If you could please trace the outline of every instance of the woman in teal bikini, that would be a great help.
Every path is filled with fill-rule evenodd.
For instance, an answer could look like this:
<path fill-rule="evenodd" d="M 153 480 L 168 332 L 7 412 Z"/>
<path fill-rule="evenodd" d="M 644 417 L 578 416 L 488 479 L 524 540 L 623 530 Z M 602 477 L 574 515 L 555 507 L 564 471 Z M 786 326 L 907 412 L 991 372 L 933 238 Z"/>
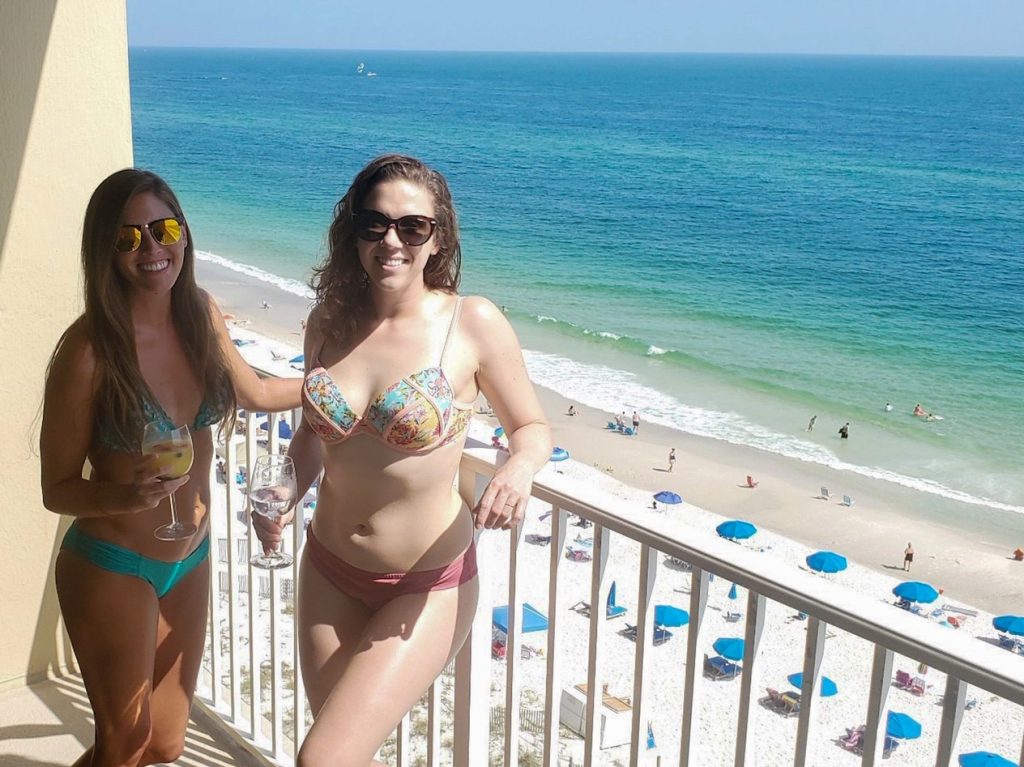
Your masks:
<path fill-rule="evenodd" d="M 134 767 L 174 761 L 181 752 L 204 642 L 209 588 L 208 542 L 209 470 L 213 453 L 211 426 L 234 413 L 236 405 L 275 412 L 299 406 L 299 380 L 261 380 L 237 354 L 214 301 L 195 284 L 193 243 L 179 203 L 168 185 L 153 173 L 128 168 L 111 175 L 95 190 L 86 212 L 82 249 L 86 309 L 58 341 L 47 376 L 41 436 L 42 488 L 46 508 L 74 518 L 57 559 L 55 577 L 63 617 L 94 712 L 96 742 L 75 763 L 75 767 Z M 151 421 L 168 428 L 186 423 L 192 433 L 194 460 L 189 476 L 162 481 L 154 458 L 139 453 L 143 429 Z M 191 538 L 177 541 L 157 540 L 153 530 L 170 519 L 168 498 L 173 492 L 180 519 L 199 528 Z M 88 479 L 82 477 L 86 459 L 91 467 Z"/>
<path fill-rule="evenodd" d="M 379 746 L 463 644 L 478 602 L 474 528 L 507 528 L 522 521 L 534 474 L 551 456 L 550 432 L 526 371 L 516 335 L 498 308 L 482 297 L 458 297 L 460 258 L 458 226 L 447 184 L 440 174 L 409 157 L 390 155 L 375 159 L 359 174 L 337 207 L 329 236 L 329 254 L 313 280 L 318 302 L 307 324 L 302 424 L 290 444 L 301 492 L 323 468 L 324 473 L 301 562 L 297 600 L 299 650 L 304 684 L 315 719 L 298 755 L 298 767 L 369 767 Z M 482 391 L 508 434 L 510 452 L 473 509 L 453 489 L 473 402 Z M 282 526 L 257 516 L 257 532 L 267 547 L 277 546 Z"/>

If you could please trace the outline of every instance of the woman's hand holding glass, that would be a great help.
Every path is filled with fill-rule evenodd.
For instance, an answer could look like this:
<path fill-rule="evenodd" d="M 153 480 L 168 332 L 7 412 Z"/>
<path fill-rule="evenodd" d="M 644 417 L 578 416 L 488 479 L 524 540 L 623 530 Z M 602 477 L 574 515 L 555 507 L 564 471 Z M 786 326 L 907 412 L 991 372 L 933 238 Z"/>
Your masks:
<path fill-rule="evenodd" d="M 142 454 L 152 456 L 157 466 L 157 477 L 162 480 L 186 480 L 193 461 L 193 447 L 190 433 L 187 426 L 168 429 L 159 423 L 148 423 L 144 430 L 142 442 Z M 179 522 L 176 512 L 174 493 L 179 485 L 173 488 L 168 496 L 171 514 L 171 522 L 154 530 L 154 536 L 160 540 L 173 541 L 191 538 L 197 531 L 197 526 L 190 522 Z"/>
<path fill-rule="evenodd" d="M 284 527 L 291 521 L 297 492 L 294 465 L 289 456 L 265 455 L 257 458 L 250 481 L 249 492 L 254 530 L 263 547 L 264 553 L 253 556 L 250 561 L 253 566 L 265 569 L 276 569 L 290 565 L 294 559 L 289 555 L 278 552 L 282 540 Z"/>

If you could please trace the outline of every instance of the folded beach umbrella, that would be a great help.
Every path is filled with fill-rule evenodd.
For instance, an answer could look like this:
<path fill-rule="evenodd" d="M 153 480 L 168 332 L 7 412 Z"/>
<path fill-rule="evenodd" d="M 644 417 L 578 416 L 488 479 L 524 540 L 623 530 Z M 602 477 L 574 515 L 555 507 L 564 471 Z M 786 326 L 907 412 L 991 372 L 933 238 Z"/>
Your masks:
<path fill-rule="evenodd" d="M 961 754 L 958 758 L 959 767 L 1017 767 L 1017 763 L 994 753 L 982 751 Z"/>
<path fill-rule="evenodd" d="M 898 597 L 913 602 L 926 603 L 930 603 L 934 601 L 938 598 L 938 591 L 928 583 L 908 581 L 899 584 L 893 588 L 892 593 Z"/>
<path fill-rule="evenodd" d="M 1005 615 L 994 618 L 992 622 L 995 629 L 1000 631 L 1019 636 L 1024 636 L 1024 616 Z"/>
<path fill-rule="evenodd" d="M 921 735 L 922 729 L 921 724 L 905 713 L 895 712 L 891 711 L 887 713 L 886 728 L 886 734 L 892 737 L 902 739 L 915 739 Z"/>
<path fill-rule="evenodd" d="M 848 564 L 846 558 L 840 555 L 830 551 L 819 551 L 807 556 L 806 561 L 808 567 L 817 572 L 830 573 L 835 573 L 846 569 Z"/>
<path fill-rule="evenodd" d="M 823 697 L 830 697 L 838 693 L 838 689 L 836 683 L 827 676 L 822 676 L 820 682 L 820 695 Z M 802 688 L 802 671 L 788 675 L 787 679 L 793 686 L 799 689 Z"/>
<path fill-rule="evenodd" d="M 681 496 L 674 492 L 665 490 L 655 493 L 653 497 L 655 501 L 667 504 L 678 504 L 682 502 Z"/>
<path fill-rule="evenodd" d="M 734 540 L 750 538 L 757 532 L 757 528 L 752 524 L 748 522 L 740 520 L 730 520 L 720 524 L 716 527 L 716 531 L 721 537 Z"/>
<path fill-rule="evenodd" d="M 736 584 L 732 583 L 727 595 L 728 599 L 733 600 L 737 599 L 738 595 L 738 590 Z"/>
<path fill-rule="evenodd" d="M 503 436 L 505 432 L 504 431 L 503 427 L 499 426 L 494 430 L 493 434 L 495 437 L 499 437 Z"/>
<path fill-rule="evenodd" d="M 742 660 L 744 651 L 744 639 L 736 637 L 721 637 L 713 642 L 713 647 L 716 652 L 723 657 L 729 660 L 738 661 Z"/>
<path fill-rule="evenodd" d="M 664 627 L 679 627 L 687 625 L 689 621 L 689 615 L 687 611 L 671 605 L 659 604 L 655 606 L 654 615 L 654 624 Z"/>
<path fill-rule="evenodd" d="M 567 460 L 570 456 L 566 449 L 556 446 L 553 449 L 552 454 L 549 460 L 553 462 L 557 462 Z"/>

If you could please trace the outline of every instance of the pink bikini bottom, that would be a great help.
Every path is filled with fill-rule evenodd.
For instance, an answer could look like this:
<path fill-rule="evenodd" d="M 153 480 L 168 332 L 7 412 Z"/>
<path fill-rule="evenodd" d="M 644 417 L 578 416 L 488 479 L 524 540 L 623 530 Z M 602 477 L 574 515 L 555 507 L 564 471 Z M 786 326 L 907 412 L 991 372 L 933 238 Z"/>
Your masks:
<path fill-rule="evenodd" d="M 313 566 L 338 590 L 362 602 L 372 610 L 376 610 L 398 596 L 455 588 L 477 576 L 477 567 L 475 543 L 471 544 L 456 560 L 444 567 L 421 571 L 386 573 L 367 571 L 348 564 L 326 549 L 315 537 L 311 527 L 307 531 L 306 545 Z"/>

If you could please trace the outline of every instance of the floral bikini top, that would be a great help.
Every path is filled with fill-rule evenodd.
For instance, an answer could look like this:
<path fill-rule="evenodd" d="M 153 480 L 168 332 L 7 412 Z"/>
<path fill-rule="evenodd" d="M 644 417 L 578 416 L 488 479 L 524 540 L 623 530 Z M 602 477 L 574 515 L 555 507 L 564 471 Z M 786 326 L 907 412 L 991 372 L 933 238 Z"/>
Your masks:
<path fill-rule="evenodd" d="M 305 421 L 327 445 L 340 444 L 360 432 L 367 432 L 395 450 L 408 453 L 423 453 L 454 442 L 463 437 L 468 428 L 472 405 L 455 402 L 453 387 L 443 371 L 446 352 L 460 313 L 462 297 L 457 300 L 438 364 L 402 378 L 372 399 L 364 415 L 360 416 L 354 412 L 327 370 L 319 364 L 307 374 L 302 391 L 302 404 Z"/>

